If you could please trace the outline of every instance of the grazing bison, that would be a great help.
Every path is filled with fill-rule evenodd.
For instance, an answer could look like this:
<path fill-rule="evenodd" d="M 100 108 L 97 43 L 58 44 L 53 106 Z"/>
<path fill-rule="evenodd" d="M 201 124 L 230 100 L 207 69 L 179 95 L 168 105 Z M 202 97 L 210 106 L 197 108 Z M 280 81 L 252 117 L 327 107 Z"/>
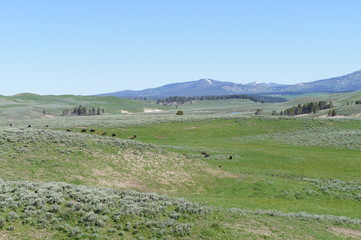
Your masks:
<path fill-rule="evenodd" d="M 205 154 L 204 157 L 207 158 L 211 156 L 209 154 Z"/>
<path fill-rule="evenodd" d="M 10 127 L 14 126 L 11 124 L 10 124 L 9 123 Z"/>
<path fill-rule="evenodd" d="M 46 127 L 49 127 L 47 124 Z"/>
<path fill-rule="evenodd" d="M 114 133 L 111 135 L 114 137 L 117 135 Z"/>
<path fill-rule="evenodd" d="M 221 168 L 221 165 L 217 166 L 220 168 Z"/>
<path fill-rule="evenodd" d="M 66 129 L 67 132 L 71 132 L 71 130 L 70 129 Z"/>
<path fill-rule="evenodd" d="M 28 125 L 28 128 L 32 127 L 30 126 L 32 125 Z"/>
<path fill-rule="evenodd" d="M 95 132 L 95 130 L 93 129 L 91 129 L 90 132 Z"/>
<path fill-rule="evenodd" d="M 230 156 L 229 159 L 232 159 L 234 157 Z"/>
<path fill-rule="evenodd" d="M 104 132 L 101 134 L 103 136 L 107 134 L 108 133 Z"/>
<path fill-rule="evenodd" d="M 81 132 L 87 132 L 87 129 L 82 129 Z"/>
<path fill-rule="evenodd" d="M 205 155 L 208 154 L 204 151 L 202 151 L 201 154 Z"/>
<path fill-rule="evenodd" d="M 131 137 L 130 138 L 130 139 L 134 139 L 138 136 L 134 135 Z"/>

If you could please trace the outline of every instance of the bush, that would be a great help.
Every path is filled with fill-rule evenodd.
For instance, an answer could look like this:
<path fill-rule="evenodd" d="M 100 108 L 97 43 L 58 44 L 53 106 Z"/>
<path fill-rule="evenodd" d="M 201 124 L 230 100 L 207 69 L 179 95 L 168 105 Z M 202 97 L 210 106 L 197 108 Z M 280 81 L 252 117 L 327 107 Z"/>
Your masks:
<path fill-rule="evenodd" d="M 1 219 L 0 220 L 0 231 L 5 225 L 5 220 Z"/>
<path fill-rule="evenodd" d="M 184 112 L 182 110 L 178 110 L 176 114 L 177 115 L 184 115 Z"/>

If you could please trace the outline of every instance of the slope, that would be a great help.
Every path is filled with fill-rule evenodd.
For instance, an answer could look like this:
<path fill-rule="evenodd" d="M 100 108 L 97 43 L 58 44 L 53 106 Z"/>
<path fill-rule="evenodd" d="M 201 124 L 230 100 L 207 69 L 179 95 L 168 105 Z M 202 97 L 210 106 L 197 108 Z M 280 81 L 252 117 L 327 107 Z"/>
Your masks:
<path fill-rule="evenodd" d="M 108 96 L 85 96 L 63 95 L 47 95 L 43 96 L 34 94 L 20 94 L 9 97 L 5 96 L 0 96 L 0 114 L 1 118 L 11 119 L 24 118 L 28 119 L 33 118 L 50 118 L 60 116 L 65 108 L 70 110 L 79 105 L 98 108 L 104 108 L 107 114 L 119 114 L 123 111 L 132 112 L 143 112 L 145 108 L 155 108 L 166 109 L 166 108 L 152 103 L 148 101 L 138 101 Z M 43 114 L 44 109 L 47 114 Z"/>

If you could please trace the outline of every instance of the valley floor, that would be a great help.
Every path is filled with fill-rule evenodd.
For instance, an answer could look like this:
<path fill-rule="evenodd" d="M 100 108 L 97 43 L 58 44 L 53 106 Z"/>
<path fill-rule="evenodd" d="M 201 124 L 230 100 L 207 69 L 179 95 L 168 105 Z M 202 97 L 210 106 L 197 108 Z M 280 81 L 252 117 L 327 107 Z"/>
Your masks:
<path fill-rule="evenodd" d="M 361 228 L 361 119 L 319 119 L 272 117 L 244 117 L 240 115 L 200 114 L 178 116 L 161 113 L 144 114 L 76 117 L 31 120 L 31 128 L 27 127 L 29 120 L 13 120 L 11 128 L 6 121 L 0 129 L 0 239 L 175 239 L 359 239 Z"/>

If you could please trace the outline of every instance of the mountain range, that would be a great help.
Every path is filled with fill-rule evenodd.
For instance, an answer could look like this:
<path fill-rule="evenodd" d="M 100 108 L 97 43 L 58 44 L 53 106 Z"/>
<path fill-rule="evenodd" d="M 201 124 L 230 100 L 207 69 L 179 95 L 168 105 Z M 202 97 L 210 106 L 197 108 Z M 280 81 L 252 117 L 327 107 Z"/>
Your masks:
<path fill-rule="evenodd" d="M 338 93 L 339 92 L 350 92 L 358 90 L 361 90 L 361 70 L 349 74 L 337 77 L 310 82 L 291 85 L 273 83 L 253 82 L 245 84 L 239 84 L 231 82 L 227 82 L 219 81 L 207 78 L 193 81 L 169 84 L 159 87 L 146 89 L 137 91 L 129 90 L 100 94 L 98 95 L 107 96 L 114 96 L 126 98 L 151 98 L 155 99 L 172 96 L 201 96 L 220 95 L 243 94 L 251 95 L 270 94 L 296 94 L 316 92 Z"/>

